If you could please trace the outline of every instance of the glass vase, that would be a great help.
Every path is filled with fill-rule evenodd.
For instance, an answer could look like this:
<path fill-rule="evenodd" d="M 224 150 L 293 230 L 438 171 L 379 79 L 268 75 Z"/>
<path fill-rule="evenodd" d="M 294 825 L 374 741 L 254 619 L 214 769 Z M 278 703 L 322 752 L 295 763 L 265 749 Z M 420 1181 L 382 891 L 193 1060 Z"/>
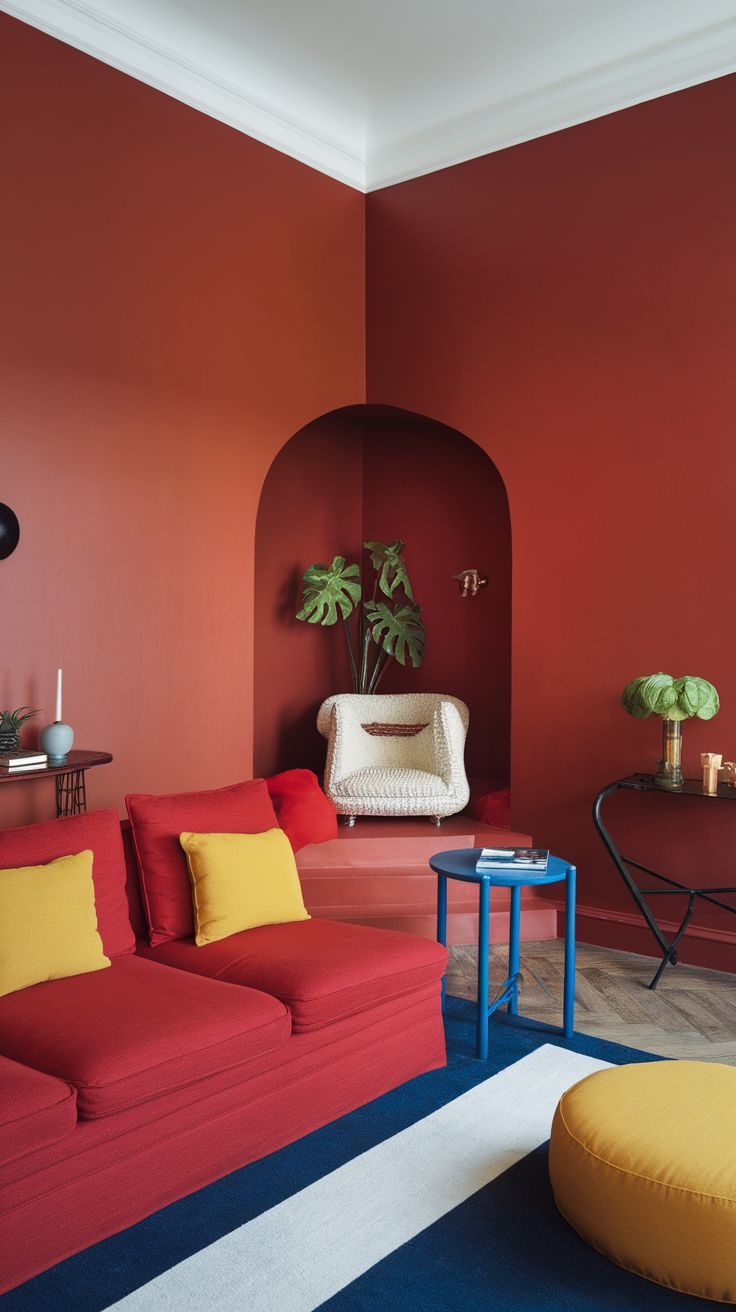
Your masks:
<path fill-rule="evenodd" d="M 658 770 L 654 780 L 659 787 L 674 789 L 681 788 L 684 782 L 681 765 L 681 721 L 668 719 L 663 717 L 663 735 L 662 758 L 658 760 Z"/>

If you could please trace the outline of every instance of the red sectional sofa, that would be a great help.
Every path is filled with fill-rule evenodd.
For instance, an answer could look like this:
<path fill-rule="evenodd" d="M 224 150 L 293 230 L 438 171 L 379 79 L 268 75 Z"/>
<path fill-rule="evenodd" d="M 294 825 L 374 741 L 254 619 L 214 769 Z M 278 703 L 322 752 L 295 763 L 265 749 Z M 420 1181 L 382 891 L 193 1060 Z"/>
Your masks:
<path fill-rule="evenodd" d="M 132 1224 L 169 1203 L 343 1115 L 414 1076 L 446 1064 L 439 988 L 448 955 L 440 945 L 409 934 L 315 919 L 253 928 L 198 948 L 190 935 L 150 946 L 138 889 L 138 872 L 127 824 L 121 826 L 115 811 L 100 811 L 0 833 L 0 870 L 40 864 L 91 848 L 98 929 L 110 968 L 35 984 L 0 997 L 0 1291 L 5 1291 L 81 1249 Z"/>

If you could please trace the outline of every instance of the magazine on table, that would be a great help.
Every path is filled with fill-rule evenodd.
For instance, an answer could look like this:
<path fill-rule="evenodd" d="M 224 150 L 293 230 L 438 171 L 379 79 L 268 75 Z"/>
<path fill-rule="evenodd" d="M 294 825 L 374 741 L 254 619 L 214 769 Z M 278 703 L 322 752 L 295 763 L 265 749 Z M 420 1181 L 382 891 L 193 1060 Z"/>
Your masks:
<path fill-rule="evenodd" d="M 517 872 L 526 871 L 531 873 L 542 874 L 546 872 L 549 853 L 548 849 L 507 847 L 483 848 L 476 862 L 476 870 L 481 872 L 486 871 L 503 871 L 513 870 Z"/>

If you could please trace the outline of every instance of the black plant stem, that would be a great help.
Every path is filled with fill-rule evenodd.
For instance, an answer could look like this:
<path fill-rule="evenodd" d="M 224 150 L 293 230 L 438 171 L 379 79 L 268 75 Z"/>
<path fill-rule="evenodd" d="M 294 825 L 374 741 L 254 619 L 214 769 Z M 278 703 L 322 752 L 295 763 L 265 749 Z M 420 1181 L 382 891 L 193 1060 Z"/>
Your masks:
<path fill-rule="evenodd" d="M 380 653 L 375 666 L 368 691 L 369 694 L 374 693 L 386 669 L 393 658 L 393 655 L 382 650 Z"/>
<path fill-rule="evenodd" d="M 368 681 L 368 656 L 371 639 L 371 632 L 367 627 L 363 637 L 360 682 L 360 692 L 364 694 L 371 690 L 367 687 Z"/>
<path fill-rule="evenodd" d="M 359 690 L 354 650 L 353 639 L 350 631 L 348 618 L 344 617 L 343 622 L 350 662 L 352 675 L 353 689 L 356 694 Z"/>

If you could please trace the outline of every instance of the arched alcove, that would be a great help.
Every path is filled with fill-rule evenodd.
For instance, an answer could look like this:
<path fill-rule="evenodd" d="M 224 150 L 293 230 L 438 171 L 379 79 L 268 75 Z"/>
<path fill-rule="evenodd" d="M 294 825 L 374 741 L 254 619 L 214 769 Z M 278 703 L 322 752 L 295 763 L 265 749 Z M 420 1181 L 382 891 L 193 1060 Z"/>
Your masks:
<path fill-rule="evenodd" d="M 391 663 L 381 683 L 381 691 L 437 691 L 459 696 L 470 707 L 471 723 L 466 752 L 467 773 L 474 779 L 509 779 L 511 600 L 511 532 L 507 497 L 501 476 L 487 454 L 464 434 L 430 419 L 390 407 L 354 406 L 322 416 L 298 432 L 276 456 L 262 488 L 256 531 L 254 768 L 261 776 L 300 766 L 323 772 L 326 745 L 315 729 L 316 711 L 325 696 L 352 688 L 341 626 L 325 628 L 296 621 L 302 573 L 314 561 L 330 562 L 337 554 L 363 564 L 362 541 L 402 539 L 409 576 L 427 628 L 427 654 L 419 670 Z M 476 567 L 489 577 L 489 586 L 473 598 L 461 598 L 453 574 Z"/>

